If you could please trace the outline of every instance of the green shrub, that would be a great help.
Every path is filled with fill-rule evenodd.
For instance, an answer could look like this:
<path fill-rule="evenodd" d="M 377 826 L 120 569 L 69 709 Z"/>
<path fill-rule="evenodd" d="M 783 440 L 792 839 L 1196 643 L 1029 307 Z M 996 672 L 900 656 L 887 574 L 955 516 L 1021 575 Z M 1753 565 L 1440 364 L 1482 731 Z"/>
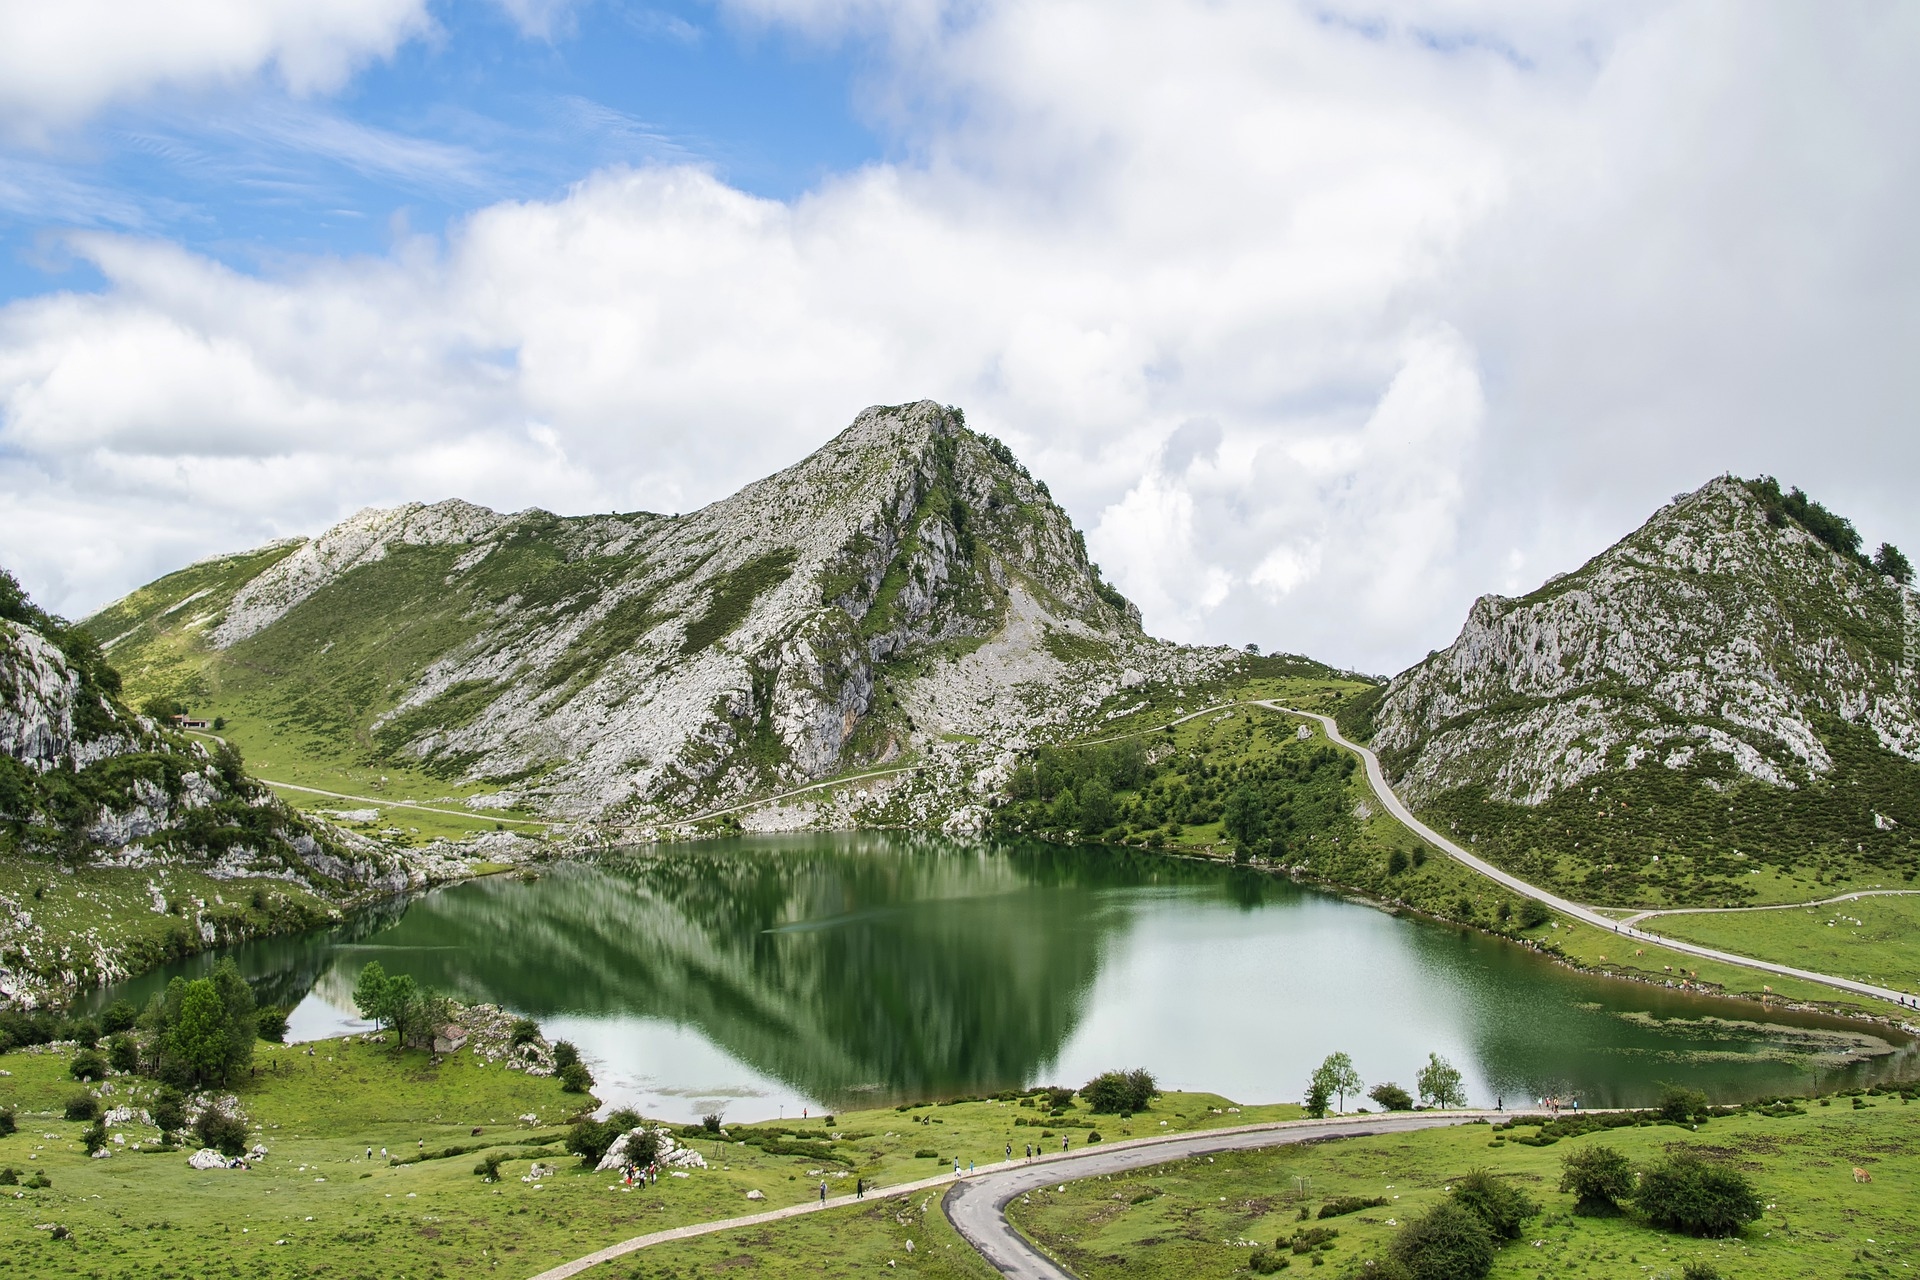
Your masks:
<path fill-rule="evenodd" d="M 1481 1217 L 1451 1198 L 1439 1202 L 1424 1214 L 1406 1223 L 1390 1244 L 1389 1255 L 1410 1280 L 1476 1280 L 1489 1274 L 1497 1249 L 1493 1235 Z"/>
<path fill-rule="evenodd" d="M 529 1019 L 521 1018 L 514 1021 L 511 1030 L 511 1045 L 517 1046 L 534 1041 L 539 1038 L 539 1028 L 537 1023 Z"/>
<path fill-rule="evenodd" d="M 136 1023 L 139 1012 L 130 1002 L 123 998 L 115 1001 L 101 1016 L 100 1025 L 103 1034 L 111 1035 L 132 1030 Z"/>
<path fill-rule="evenodd" d="M 1722 1280 L 1721 1273 L 1710 1263 L 1698 1260 L 1686 1262 L 1681 1273 L 1681 1280 Z"/>
<path fill-rule="evenodd" d="M 65 1105 L 64 1114 L 66 1119 L 72 1121 L 90 1121 L 96 1119 L 100 1113 L 99 1101 L 87 1092 L 72 1096 Z"/>
<path fill-rule="evenodd" d="M 1254 1251 L 1249 1258 L 1249 1267 L 1254 1273 L 1264 1275 L 1273 1274 L 1290 1266 L 1290 1260 L 1286 1253 L 1278 1249 L 1262 1247 Z"/>
<path fill-rule="evenodd" d="M 0 1136 L 9 1136 L 17 1131 L 17 1117 L 15 1108 L 11 1106 L 0 1108 Z"/>
<path fill-rule="evenodd" d="M 0 1168 L 0 1186 L 19 1186 L 20 1178 L 19 1170 L 11 1166 Z"/>
<path fill-rule="evenodd" d="M 107 1131 L 103 1120 L 96 1119 L 83 1133 L 82 1138 L 83 1147 L 89 1155 L 105 1147 L 108 1141 Z"/>
<path fill-rule="evenodd" d="M 53 1184 L 44 1170 L 34 1170 L 22 1184 L 25 1188 L 38 1190 L 50 1188 Z"/>
<path fill-rule="evenodd" d="M 112 1036 L 109 1041 L 108 1059 L 115 1072 L 132 1073 L 138 1069 L 139 1061 L 139 1046 L 132 1036 L 124 1033 L 119 1033 Z"/>
<path fill-rule="evenodd" d="M 504 1153 L 498 1152 L 489 1152 L 474 1168 L 474 1173 L 488 1182 L 497 1182 L 499 1178 L 499 1169 L 504 1157 Z"/>
<path fill-rule="evenodd" d="M 1620 1202 L 1633 1198 L 1635 1179 L 1630 1160 L 1613 1147 L 1594 1144 L 1566 1154 L 1563 1160 L 1563 1174 L 1559 1190 L 1576 1196 L 1575 1213 L 1584 1216 L 1617 1216 L 1620 1211 Z"/>
<path fill-rule="evenodd" d="M 936 1160 L 940 1159 L 940 1154 L 937 1150 L 923 1148 L 914 1150 L 914 1158 L 919 1159 L 931 1159 Z"/>
<path fill-rule="evenodd" d="M 579 1052 L 576 1046 L 569 1041 L 562 1040 L 555 1043 L 552 1047 L 552 1057 L 557 1070 L 580 1061 Z"/>
<path fill-rule="evenodd" d="M 1090 1081 L 1079 1091 L 1094 1114 L 1132 1113 L 1146 1110 L 1157 1091 L 1155 1078 L 1143 1068 L 1130 1071 L 1109 1070 Z"/>
<path fill-rule="evenodd" d="M 1405 1111 L 1412 1110 L 1414 1106 L 1414 1099 L 1403 1087 L 1391 1082 L 1382 1082 L 1369 1091 L 1368 1096 L 1387 1111 Z"/>
<path fill-rule="evenodd" d="M 1316 1216 L 1320 1219 L 1326 1219 L 1353 1213 L 1367 1208 L 1384 1207 L 1390 1203 L 1386 1197 L 1369 1197 L 1347 1196 L 1330 1200 L 1322 1205 Z"/>
<path fill-rule="evenodd" d="M 272 1043 L 284 1043 L 288 1027 L 288 1011 L 275 1007 L 268 1007 L 259 1010 L 256 1015 L 256 1028 L 258 1039 Z"/>
<path fill-rule="evenodd" d="M 1497 1240 L 1519 1239 L 1526 1221 L 1539 1213 L 1539 1206 L 1524 1191 L 1484 1170 L 1474 1170 L 1454 1182 L 1451 1193 L 1454 1200 L 1478 1216 Z"/>
<path fill-rule="evenodd" d="M 1657 1110 L 1662 1119 L 1684 1124 L 1711 1114 L 1711 1103 L 1702 1091 L 1666 1083 L 1662 1088 L 1661 1098 Z"/>
<path fill-rule="evenodd" d="M 702 1116 L 701 1127 L 708 1134 L 717 1135 L 721 1132 L 723 1120 L 719 1113 L 707 1113 Z"/>
<path fill-rule="evenodd" d="M 185 1126 L 185 1100 L 180 1090 L 172 1085 L 163 1084 L 157 1091 L 149 1112 L 152 1122 L 164 1133 L 175 1133 Z"/>
<path fill-rule="evenodd" d="M 243 1116 L 208 1107 L 194 1123 L 194 1130 L 202 1145 L 216 1150 L 229 1157 L 237 1157 L 245 1154 L 248 1144 L 248 1126 Z"/>
<path fill-rule="evenodd" d="M 1684 1148 L 1673 1152 L 1663 1161 L 1643 1171 L 1634 1201 L 1651 1222 L 1669 1230 L 1705 1237 L 1720 1237 L 1738 1234 L 1745 1223 L 1759 1219 L 1763 1211 L 1760 1197 L 1745 1176 L 1726 1165 L 1710 1162 L 1694 1150 Z"/>
<path fill-rule="evenodd" d="M 91 1047 L 77 1051 L 69 1065 L 69 1074 L 76 1080 L 94 1082 L 103 1079 L 107 1073 L 107 1060 Z"/>
<path fill-rule="evenodd" d="M 1517 914 L 1518 921 L 1522 929 L 1537 928 L 1549 922 L 1552 914 L 1545 904 L 1534 898 L 1527 898 L 1521 904 Z"/>
<path fill-rule="evenodd" d="M 580 1094 L 589 1092 L 595 1084 L 594 1078 L 586 1067 L 576 1059 L 565 1064 L 556 1073 L 564 1092 Z"/>

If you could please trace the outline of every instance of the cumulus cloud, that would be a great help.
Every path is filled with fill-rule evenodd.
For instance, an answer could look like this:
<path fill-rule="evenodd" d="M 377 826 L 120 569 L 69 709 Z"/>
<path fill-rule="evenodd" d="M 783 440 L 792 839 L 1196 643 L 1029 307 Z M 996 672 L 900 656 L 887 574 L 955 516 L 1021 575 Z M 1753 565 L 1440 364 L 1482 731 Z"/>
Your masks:
<path fill-rule="evenodd" d="M 385 56 L 429 25 L 426 0 L 191 0 L 162 4 L 133 0 L 0 0 L 0 125 L 18 138 L 33 139 L 56 127 L 74 123 L 108 103 L 165 88 L 194 90 L 240 84 L 270 68 L 287 89 L 298 95 L 335 88 L 367 60 Z"/>
<path fill-rule="evenodd" d="M 1090 548 L 1163 635 L 1304 650 L 1367 670 L 1393 670 L 1449 639 L 1474 594 L 1527 587 L 1612 541 L 1669 494 L 1727 468 L 1776 471 L 1854 511 L 1871 537 L 1920 538 L 1896 477 L 1912 465 L 1918 252 L 1903 229 L 1916 195 L 1912 10 L 1889 4 L 1847 21 L 1743 5 L 1513 6 L 1473 0 L 1373 10 L 1235 1 L 928 5 L 889 13 L 853 0 L 734 0 L 732 13 L 826 37 L 883 29 L 896 51 L 868 90 L 910 158 L 836 176 L 791 202 L 754 198 L 694 164 L 600 171 L 558 197 L 479 209 L 441 239 L 405 238 L 388 256 L 238 273 L 154 240 L 90 234 L 71 241 L 106 283 L 0 309 L 0 552 L 58 607 L 78 612 L 193 555 L 315 529 L 365 503 L 459 495 L 505 508 L 685 510 L 805 454 L 868 404 L 937 397 L 1011 443 L 1089 530 Z"/>

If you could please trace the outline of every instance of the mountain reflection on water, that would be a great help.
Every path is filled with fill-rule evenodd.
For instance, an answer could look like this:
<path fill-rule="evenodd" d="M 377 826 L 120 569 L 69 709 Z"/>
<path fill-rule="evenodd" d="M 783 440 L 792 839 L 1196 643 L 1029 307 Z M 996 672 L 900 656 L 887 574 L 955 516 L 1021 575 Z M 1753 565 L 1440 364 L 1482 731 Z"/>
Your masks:
<path fill-rule="evenodd" d="M 1076 1084 L 1105 1066 L 1149 1065 L 1166 1083 L 1258 1102 L 1298 1097 L 1311 1065 L 1336 1047 L 1352 1052 L 1364 1076 L 1408 1083 L 1429 1050 L 1449 1055 L 1466 1071 L 1476 1101 L 1515 1103 L 1551 1093 L 1601 1105 L 1648 1101 L 1663 1080 L 1692 1084 L 1729 1098 L 1912 1073 L 1916 1049 L 1828 1019 L 1756 1015 L 1757 1007 L 1577 975 L 1521 949 L 1464 930 L 1392 916 L 1266 875 L 1114 849 L 960 843 L 894 832 L 737 839 L 609 853 L 591 862 L 554 864 L 531 884 L 507 875 L 466 883 L 367 913 L 332 934 L 257 942 L 232 950 L 264 999 L 302 1006 L 294 1021 L 320 1035 L 341 1027 L 359 971 L 370 958 L 464 999 L 497 1002 L 578 1040 L 594 1062 L 602 1096 L 689 1116 L 724 1099 L 739 1120 L 809 1103 L 836 1106 L 973 1094 L 1050 1079 Z M 203 957 L 121 988 L 138 1000 L 177 971 L 201 971 Z"/>

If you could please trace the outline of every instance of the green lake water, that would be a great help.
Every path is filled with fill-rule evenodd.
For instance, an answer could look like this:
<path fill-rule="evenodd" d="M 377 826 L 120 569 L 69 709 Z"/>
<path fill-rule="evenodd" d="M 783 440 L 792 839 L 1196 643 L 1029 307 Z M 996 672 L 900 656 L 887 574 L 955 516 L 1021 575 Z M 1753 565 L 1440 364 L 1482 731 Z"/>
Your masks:
<path fill-rule="evenodd" d="M 356 1029 L 349 992 L 369 959 L 468 1001 L 490 1001 L 539 1020 L 549 1035 L 578 1043 L 600 1082 L 598 1095 L 666 1118 L 690 1118 L 716 1108 L 741 1121 L 815 1109 L 976 1094 L 1033 1083 L 1079 1084 L 1106 1067 L 1149 1067 L 1166 1087 L 1210 1090 L 1247 1103 L 1298 1099 L 1311 1068 L 1331 1050 L 1347 1050 L 1367 1081 L 1407 1085 L 1432 1051 L 1462 1068 L 1475 1104 L 1521 1105 L 1549 1094 L 1595 1106 L 1647 1103 L 1667 1080 L 1728 1100 L 1920 1074 L 1920 1047 L 1858 1025 L 1576 974 L 1523 949 L 1459 928 L 1399 917 L 1264 874 L 1109 849 L 966 843 L 889 832 L 734 839 L 620 852 L 549 867 L 532 883 L 507 875 L 461 884 L 367 913 L 335 932 L 255 942 L 229 950 L 265 998 L 294 1006 L 293 1036 L 310 1039 Z M 202 972 L 216 957 L 204 956 L 102 994 L 143 1000 L 175 973 Z"/>

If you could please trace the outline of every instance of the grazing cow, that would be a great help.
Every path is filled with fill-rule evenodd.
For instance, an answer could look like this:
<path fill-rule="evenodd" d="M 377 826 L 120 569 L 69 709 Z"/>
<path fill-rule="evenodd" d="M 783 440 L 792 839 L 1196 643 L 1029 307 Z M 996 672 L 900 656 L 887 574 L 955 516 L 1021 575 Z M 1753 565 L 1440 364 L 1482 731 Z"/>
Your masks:
<path fill-rule="evenodd" d="M 1868 1183 L 1872 1181 L 1871 1175 L 1864 1168 L 1854 1167 L 1852 1170 L 1853 1180 L 1857 1183 Z"/>

